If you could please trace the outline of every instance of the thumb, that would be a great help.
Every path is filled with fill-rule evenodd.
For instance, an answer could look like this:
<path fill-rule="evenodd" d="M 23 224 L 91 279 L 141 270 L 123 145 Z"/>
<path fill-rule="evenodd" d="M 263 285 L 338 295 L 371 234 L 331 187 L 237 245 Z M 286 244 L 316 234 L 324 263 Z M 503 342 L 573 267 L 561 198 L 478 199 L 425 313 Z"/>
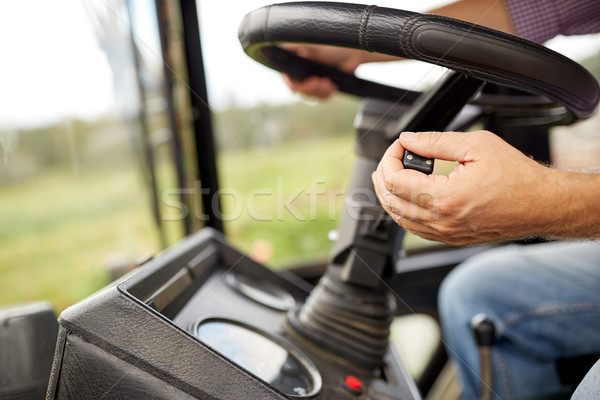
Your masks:
<path fill-rule="evenodd" d="M 450 161 L 466 162 L 474 160 L 468 155 L 472 153 L 474 143 L 469 133 L 455 132 L 402 132 L 399 139 L 403 147 L 423 157 L 440 159 Z"/>

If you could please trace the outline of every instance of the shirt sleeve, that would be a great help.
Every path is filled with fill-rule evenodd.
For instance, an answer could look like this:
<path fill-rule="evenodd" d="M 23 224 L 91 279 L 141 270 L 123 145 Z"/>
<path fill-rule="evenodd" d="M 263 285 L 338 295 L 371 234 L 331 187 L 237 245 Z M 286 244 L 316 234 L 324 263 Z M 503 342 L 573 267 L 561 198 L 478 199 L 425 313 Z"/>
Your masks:
<path fill-rule="evenodd" d="M 567 35 L 576 35 L 600 32 L 600 0 L 504 0 L 517 33 L 521 37 L 540 43 L 544 42 L 560 34 Z"/>

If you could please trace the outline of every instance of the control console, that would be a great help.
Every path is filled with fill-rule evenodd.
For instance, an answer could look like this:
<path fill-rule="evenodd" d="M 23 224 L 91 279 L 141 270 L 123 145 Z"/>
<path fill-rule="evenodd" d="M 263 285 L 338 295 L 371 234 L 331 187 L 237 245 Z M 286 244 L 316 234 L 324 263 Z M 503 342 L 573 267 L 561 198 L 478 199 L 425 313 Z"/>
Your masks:
<path fill-rule="evenodd" d="M 398 354 L 388 344 L 379 365 L 354 362 L 352 346 L 344 350 L 343 332 L 338 332 L 340 351 L 323 347 L 314 337 L 297 328 L 300 310 L 313 290 L 311 285 L 289 273 L 272 271 L 229 246 L 220 233 L 206 228 L 147 263 L 122 280 L 64 311 L 59 319 L 60 331 L 49 390 L 49 399 L 112 399 L 135 398 L 174 399 L 357 399 L 420 400 L 416 386 Z"/>

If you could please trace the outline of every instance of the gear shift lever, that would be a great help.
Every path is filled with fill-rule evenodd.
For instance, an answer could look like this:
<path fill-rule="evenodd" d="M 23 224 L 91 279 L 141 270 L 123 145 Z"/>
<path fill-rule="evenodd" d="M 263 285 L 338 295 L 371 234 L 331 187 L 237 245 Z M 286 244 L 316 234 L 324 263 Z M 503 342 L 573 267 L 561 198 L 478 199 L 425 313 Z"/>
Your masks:
<path fill-rule="evenodd" d="M 480 360 L 480 377 L 481 383 L 480 400 L 491 400 L 493 397 L 493 379 L 492 374 L 491 351 L 492 346 L 495 344 L 496 337 L 495 336 L 496 332 L 494 324 L 488 316 L 484 314 L 477 314 L 472 319 L 470 324 L 479 350 Z"/>

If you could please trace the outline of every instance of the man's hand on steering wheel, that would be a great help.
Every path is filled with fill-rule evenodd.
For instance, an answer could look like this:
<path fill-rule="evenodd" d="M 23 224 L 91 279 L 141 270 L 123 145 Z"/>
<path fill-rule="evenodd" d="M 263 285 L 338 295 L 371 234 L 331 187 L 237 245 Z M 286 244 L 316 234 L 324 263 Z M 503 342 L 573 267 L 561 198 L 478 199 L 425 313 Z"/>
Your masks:
<path fill-rule="evenodd" d="M 399 58 L 377 53 L 372 53 L 360 50 L 338 47 L 304 44 L 286 44 L 282 47 L 297 54 L 301 57 L 320 62 L 327 65 L 335 67 L 344 72 L 353 74 L 359 65 L 364 63 L 400 60 Z M 440 8 L 428 11 L 430 13 L 455 18 L 476 23 L 510 33 L 515 33 L 509 14 L 503 3 L 495 0 L 460 0 Z M 282 77 L 287 86 L 294 92 L 316 97 L 323 99 L 328 98 L 338 90 L 337 86 L 327 77 L 312 76 L 300 81 L 292 78 L 283 72 Z"/>
<path fill-rule="evenodd" d="M 353 74 L 359 65 L 369 62 L 400 60 L 398 58 L 377 53 L 371 53 L 361 50 L 340 47 L 316 45 L 285 44 L 281 47 L 295 53 L 299 56 L 308 59 L 320 62 L 327 65 L 335 67 L 341 71 L 351 74 Z M 282 77 L 287 86 L 294 92 L 325 99 L 338 91 L 337 85 L 328 77 L 311 76 L 303 80 L 295 80 L 287 74 L 282 73 Z"/>

